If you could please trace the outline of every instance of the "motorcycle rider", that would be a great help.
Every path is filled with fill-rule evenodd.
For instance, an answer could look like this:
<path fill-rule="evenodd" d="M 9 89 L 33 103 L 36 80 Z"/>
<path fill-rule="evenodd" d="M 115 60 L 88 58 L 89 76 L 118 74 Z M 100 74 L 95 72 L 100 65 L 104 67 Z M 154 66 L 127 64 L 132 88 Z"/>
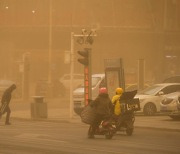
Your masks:
<path fill-rule="evenodd" d="M 120 98 L 123 92 L 123 89 L 121 88 L 116 88 L 115 93 L 117 93 L 113 96 L 112 101 L 113 106 L 114 104 L 114 114 L 118 116 L 119 115 L 121 114 L 121 109 Z"/>
<path fill-rule="evenodd" d="M 121 107 L 120 98 L 123 92 L 123 89 L 119 87 L 117 89 L 116 87 L 115 94 L 112 99 L 113 109 L 114 116 L 113 116 L 115 121 L 118 122 L 120 119 L 121 111 Z"/>
<path fill-rule="evenodd" d="M 95 110 L 95 112 L 96 114 L 94 123 L 92 125 L 91 124 L 89 129 L 88 136 L 90 138 L 94 138 L 94 136 L 96 129 L 98 129 L 99 126 L 103 120 L 107 119 L 111 116 L 112 106 L 113 108 L 112 104 L 111 99 L 110 99 L 106 88 L 104 87 L 103 87 L 99 89 L 99 94 L 95 100 L 90 103 L 92 104 L 90 104 Z"/>

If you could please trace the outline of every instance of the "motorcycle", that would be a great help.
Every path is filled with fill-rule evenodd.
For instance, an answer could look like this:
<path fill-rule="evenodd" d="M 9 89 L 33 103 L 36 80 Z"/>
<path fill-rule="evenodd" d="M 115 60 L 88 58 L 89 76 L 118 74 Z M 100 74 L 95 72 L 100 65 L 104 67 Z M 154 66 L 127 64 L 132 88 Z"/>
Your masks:
<path fill-rule="evenodd" d="M 129 137 L 130 136 L 133 134 L 134 126 L 134 124 L 135 118 L 133 113 L 130 113 L 126 114 L 122 114 L 115 123 L 114 125 L 115 125 L 117 133 L 119 131 L 126 131 L 126 133 Z"/>
<path fill-rule="evenodd" d="M 121 115 L 115 118 L 114 123 L 117 132 L 120 131 L 125 131 L 128 136 L 131 136 L 133 134 L 135 118 L 134 113 L 135 111 L 139 111 L 140 109 L 140 103 L 139 99 L 135 99 L 134 96 L 136 95 L 137 91 L 132 91 L 130 92 L 124 92 L 121 97 L 120 99 L 121 105 Z"/>
<path fill-rule="evenodd" d="M 88 105 L 85 106 L 82 111 L 80 115 L 81 119 L 82 122 L 86 124 L 90 125 L 88 132 L 88 138 L 94 138 L 94 135 L 105 135 L 106 140 L 107 139 L 111 139 L 115 133 L 115 128 L 112 124 L 112 122 L 111 117 L 107 117 L 103 120 L 101 122 L 99 126 L 95 131 L 96 132 L 92 132 L 92 129 L 91 124 L 92 126 L 96 118 L 96 114 L 94 109 L 90 104 L 92 100 L 87 100 L 89 101 Z"/>
<path fill-rule="evenodd" d="M 103 120 L 99 126 L 95 131 L 96 132 L 92 134 L 92 128 L 90 125 L 88 132 L 88 138 L 94 138 L 94 135 L 104 135 L 106 139 L 112 139 L 113 136 L 116 132 L 116 128 L 112 125 L 112 120 L 110 119 L 106 120 Z"/>

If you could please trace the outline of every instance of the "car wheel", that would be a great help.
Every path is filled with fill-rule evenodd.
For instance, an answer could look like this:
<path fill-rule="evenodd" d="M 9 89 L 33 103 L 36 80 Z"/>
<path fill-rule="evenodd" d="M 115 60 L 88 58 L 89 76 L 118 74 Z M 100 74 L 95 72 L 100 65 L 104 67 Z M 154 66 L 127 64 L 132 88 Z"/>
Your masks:
<path fill-rule="evenodd" d="M 144 115 L 152 116 L 153 115 L 157 112 L 156 106 L 152 103 L 148 103 L 144 106 L 143 113 L 144 111 Z"/>

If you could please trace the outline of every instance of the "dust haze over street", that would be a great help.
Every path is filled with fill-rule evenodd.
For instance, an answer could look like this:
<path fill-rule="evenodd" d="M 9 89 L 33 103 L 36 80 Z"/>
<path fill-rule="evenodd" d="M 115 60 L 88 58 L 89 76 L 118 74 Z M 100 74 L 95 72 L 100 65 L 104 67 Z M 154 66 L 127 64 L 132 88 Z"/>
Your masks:
<path fill-rule="evenodd" d="M 156 103 L 158 107 L 152 102 L 145 102 L 149 105 L 141 105 L 141 109 L 154 116 L 137 115 L 134 132 L 132 136 L 126 136 L 125 133 L 114 135 L 112 140 L 108 140 L 103 136 L 97 136 L 92 140 L 87 138 L 88 125 L 82 123 L 79 116 L 74 111 L 75 106 L 79 107 L 83 107 L 88 99 L 97 96 L 98 92 L 102 85 L 107 87 L 110 97 L 115 94 L 115 88 L 122 87 L 125 92 L 128 88 L 139 91 L 156 84 L 162 83 L 167 78 L 180 75 L 180 0 L 0 0 L 0 100 L 5 90 L 12 84 L 16 84 L 17 88 L 13 93 L 10 103 L 11 114 L 10 119 L 11 125 L 5 125 L 5 113 L 0 120 L 0 154 L 34 154 L 85 153 L 89 154 L 94 153 L 147 154 L 179 154 L 180 150 L 179 146 L 180 132 L 180 121 L 171 119 L 168 115 L 170 113 L 161 113 L 159 107 L 160 101 Z M 91 79 L 91 75 L 102 74 L 101 83 L 99 76 L 97 82 L 96 86 L 92 88 Z M 76 96 L 73 90 L 84 87 L 86 94 L 80 92 Z M 108 68 L 110 73 L 110 77 L 106 78 Z M 80 53 L 88 53 L 84 58 Z M 165 95 L 160 91 L 157 96 Z M 169 88 L 173 91 L 176 89 L 178 93 L 178 88 Z M 117 61 L 119 65 L 113 68 Z M 91 96 L 92 89 L 95 91 Z M 176 101 L 180 104 L 180 99 Z"/>

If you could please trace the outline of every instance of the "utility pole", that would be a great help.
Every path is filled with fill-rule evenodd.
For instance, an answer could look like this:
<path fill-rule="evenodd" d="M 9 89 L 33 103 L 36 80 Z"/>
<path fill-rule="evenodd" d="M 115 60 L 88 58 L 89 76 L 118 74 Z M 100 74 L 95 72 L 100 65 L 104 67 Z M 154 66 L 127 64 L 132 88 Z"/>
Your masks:
<path fill-rule="evenodd" d="M 164 12 L 163 16 L 164 18 L 163 23 L 163 27 L 164 31 L 167 30 L 167 0 L 164 0 Z"/>
<path fill-rule="evenodd" d="M 48 73 L 48 82 L 50 87 L 49 94 L 50 98 L 52 95 L 52 0 L 49 0 L 49 44 L 48 55 L 49 61 L 48 59 L 49 64 Z"/>
<path fill-rule="evenodd" d="M 22 97 L 24 101 L 25 99 L 25 101 L 29 99 L 29 78 L 30 64 L 30 54 L 28 53 L 24 53 L 23 56 L 23 67 L 22 82 Z"/>
<path fill-rule="evenodd" d="M 74 117 L 73 116 L 73 88 L 74 88 L 73 84 L 74 78 L 73 79 L 74 69 L 74 36 L 75 36 L 74 32 L 71 32 L 71 43 L 70 58 L 70 118 Z"/>
<path fill-rule="evenodd" d="M 143 59 L 139 59 L 138 62 L 138 90 L 142 90 L 144 88 L 145 76 L 145 60 Z"/>

